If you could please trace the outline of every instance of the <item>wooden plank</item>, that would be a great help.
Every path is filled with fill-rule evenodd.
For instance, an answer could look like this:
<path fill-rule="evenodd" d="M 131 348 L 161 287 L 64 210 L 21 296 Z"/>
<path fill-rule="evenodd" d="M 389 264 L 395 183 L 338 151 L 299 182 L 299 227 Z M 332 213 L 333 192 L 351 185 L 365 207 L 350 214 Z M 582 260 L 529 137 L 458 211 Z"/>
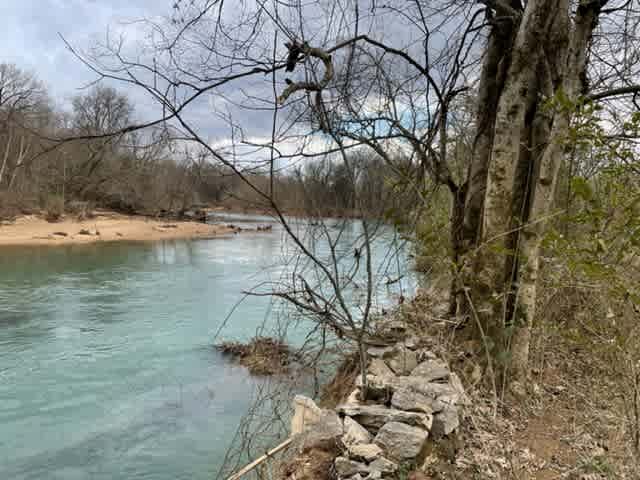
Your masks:
<path fill-rule="evenodd" d="M 292 438 L 289 438 L 277 446 L 267 452 L 262 456 L 258 458 L 235 473 L 226 480 L 237 480 L 254 469 L 256 467 L 274 455 L 288 446 L 292 442 Z"/>

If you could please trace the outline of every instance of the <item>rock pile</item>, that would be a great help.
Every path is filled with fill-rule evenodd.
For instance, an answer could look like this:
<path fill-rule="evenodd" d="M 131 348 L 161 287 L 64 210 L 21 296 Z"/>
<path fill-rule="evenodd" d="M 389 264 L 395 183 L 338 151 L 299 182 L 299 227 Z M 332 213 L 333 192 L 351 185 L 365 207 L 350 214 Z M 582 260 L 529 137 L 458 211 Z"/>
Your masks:
<path fill-rule="evenodd" d="M 297 434 L 299 441 L 307 445 L 322 441 L 335 440 L 341 453 L 334 461 L 335 474 L 339 479 L 360 480 L 372 480 L 393 476 L 403 463 L 421 464 L 424 459 L 426 447 L 429 439 L 437 440 L 454 432 L 459 426 L 460 406 L 468 402 L 461 382 L 444 361 L 438 359 L 432 352 L 417 348 L 418 343 L 404 340 L 387 347 L 373 347 L 368 349 L 370 361 L 367 371 L 365 387 L 360 377 L 356 383 L 356 388 L 345 403 L 332 410 L 322 410 L 310 399 L 298 395 L 294 401 L 295 413 L 292 423 L 292 434 Z M 362 401 L 362 394 L 365 388 L 367 401 Z"/>

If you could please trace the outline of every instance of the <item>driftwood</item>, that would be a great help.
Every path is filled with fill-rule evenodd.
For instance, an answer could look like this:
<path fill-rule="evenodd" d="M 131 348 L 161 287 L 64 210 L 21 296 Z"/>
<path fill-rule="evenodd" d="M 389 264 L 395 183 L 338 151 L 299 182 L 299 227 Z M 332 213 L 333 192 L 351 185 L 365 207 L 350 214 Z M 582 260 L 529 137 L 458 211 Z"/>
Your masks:
<path fill-rule="evenodd" d="M 238 480 L 243 476 L 251 471 L 259 465 L 271 457 L 285 448 L 292 442 L 292 438 L 288 438 L 288 439 L 281 443 L 277 446 L 270 450 L 260 457 L 244 467 L 226 479 L 228 480 Z"/>

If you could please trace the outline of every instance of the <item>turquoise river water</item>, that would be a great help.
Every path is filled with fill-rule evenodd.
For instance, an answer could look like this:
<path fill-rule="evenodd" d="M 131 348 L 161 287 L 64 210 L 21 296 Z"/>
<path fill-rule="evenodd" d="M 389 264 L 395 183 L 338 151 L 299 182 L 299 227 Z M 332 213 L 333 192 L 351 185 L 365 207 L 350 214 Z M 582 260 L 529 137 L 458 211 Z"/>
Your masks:
<path fill-rule="evenodd" d="M 0 480 L 116 479 L 191 480 L 214 479 L 239 420 L 249 406 L 252 391 L 260 380 L 250 377 L 242 367 L 235 366 L 212 348 L 213 338 L 227 316 L 224 338 L 247 339 L 271 313 L 269 298 L 249 297 L 233 308 L 243 296 L 242 291 L 267 280 L 280 278 L 289 241 L 277 224 L 271 232 L 245 233 L 219 239 L 149 243 L 117 243 L 48 248 L 38 247 L 5 248 L 0 250 Z M 359 230 L 351 227 L 337 242 L 349 250 Z M 389 250 L 379 247 L 380 263 L 389 258 Z"/>

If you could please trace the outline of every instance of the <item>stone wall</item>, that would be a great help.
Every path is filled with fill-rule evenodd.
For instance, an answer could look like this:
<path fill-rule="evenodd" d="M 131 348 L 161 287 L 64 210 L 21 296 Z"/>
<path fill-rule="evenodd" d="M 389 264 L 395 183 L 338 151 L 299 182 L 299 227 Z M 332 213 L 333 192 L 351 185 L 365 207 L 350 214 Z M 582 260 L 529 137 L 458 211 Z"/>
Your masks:
<path fill-rule="evenodd" d="M 334 410 L 319 409 L 309 397 L 297 396 L 294 401 L 295 414 L 292 423 L 292 433 L 295 437 L 295 448 L 304 449 L 329 441 L 335 441 L 340 453 L 333 462 L 334 478 L 354 480 L 371 480 L 394 476 L 403 465 L 422 465 L 429 443 L 454 434 L 460 423 L 461 413 L 460 408 L 468 402 L 462 383 L 456 374 L 450 371 L 448 365 L 427 349 L 417 347 L 420 343 L 409 338 L 385 347 L 372 347 L 368 349 L 367 389 L 366 400 L 362 400 L 364 387 L 360 376 L 350 397 Z"/>

